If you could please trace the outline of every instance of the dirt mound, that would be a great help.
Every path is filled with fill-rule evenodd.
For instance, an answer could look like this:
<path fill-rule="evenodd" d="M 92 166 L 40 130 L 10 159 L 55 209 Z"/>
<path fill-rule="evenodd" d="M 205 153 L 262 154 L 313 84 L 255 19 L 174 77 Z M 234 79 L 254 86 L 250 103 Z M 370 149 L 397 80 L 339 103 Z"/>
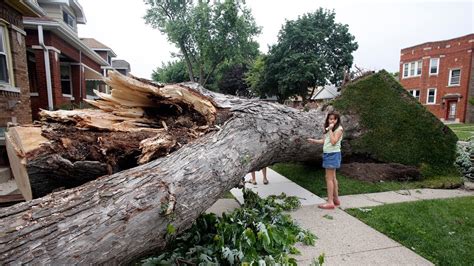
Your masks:
<path fill-rule="evenodd" d="M 350 163 L 341 165 L 340 173 L 344 175 L 358 180 L 374 182 L 383 180 L 384 181 L 399 181 L 418 180 L 422 178 L 421 174 L 417 168 L 413 166 L 408 166 L 400 164 L 394 163 Z"/>

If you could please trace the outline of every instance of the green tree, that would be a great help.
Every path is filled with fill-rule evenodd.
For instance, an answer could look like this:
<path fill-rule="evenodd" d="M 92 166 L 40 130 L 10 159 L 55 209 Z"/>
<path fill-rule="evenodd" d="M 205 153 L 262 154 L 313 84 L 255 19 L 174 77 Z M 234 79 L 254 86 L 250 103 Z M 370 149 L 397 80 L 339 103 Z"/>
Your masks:
<path fill-rule="evenodd" d="M 230 66 L 226 69 L 222 71 L 222 77 L 219 79 L 218 84 L 219 91 L 225 94 L 228 94 L 248 97 L 250 94 L 249 87 L 245 79 L 245 73 L 249 70 L 245 64 L 235 64 Z"/>
<path fill-rule="evenodd" d="M 263 87 L 264 85 L 265 63 L 265 55 L 260 55 L 255 59 L 253 63 L 250 67 L 245 76 L 245 79 L 247 83 L 250 87 L 252 94 L 260 96 L 261 96 L 265 95 Z"/>
<path fill-rule="evenodd" d="M 354 36 L 349 33 L 348 26 L 335 22 L 335 12 L 319 8 L 317 11 L 303 15 L 294 21 L 287 21 L 280 31 L 277 44 L 272 46 L 266 59 L 265 64 L 263 93 L 267 95 L 276 95 L 280 102 L 294 95 L 300 95 L 305 102 L 309 94 L 307 89 L 330 84 L 340 85 L 344 75 L 344 68 L 349 69 L 353 62 L 352 52 L 359 48 Z"/>
<path fill-rule="evenodd" d="M 162 66 L 153 71 L 152 75 L 152 79 L 159 82 L 166 83 L 177 83 L 181 82 L 188 81 L 188 77 L 186 68 L 185 63 L 181 60 L 172 62 L 168 62 L 167 64 L 163 63 L 162 62 Z"/>
<path fill-rule="evenodd" d="M 146 23 L 166 34 L 169 41 L 177 46 L 181 53 L 180 55 L 186 64 L 189 80 L 196 81 L 202 85 L 206 85 L 220 65 L 225 62 L 235 61 L 240 62 L 250 59 L 258 49 L 258 45 L 252 38 L 260 33 L 260 29 L 256 24 L 253 17 L 242 1 L 233 0 L 217 1 L 203 1 L 181 0 L 170 1 L 164 0 L 143 0 L 149 6 L 144 17 Z"/>

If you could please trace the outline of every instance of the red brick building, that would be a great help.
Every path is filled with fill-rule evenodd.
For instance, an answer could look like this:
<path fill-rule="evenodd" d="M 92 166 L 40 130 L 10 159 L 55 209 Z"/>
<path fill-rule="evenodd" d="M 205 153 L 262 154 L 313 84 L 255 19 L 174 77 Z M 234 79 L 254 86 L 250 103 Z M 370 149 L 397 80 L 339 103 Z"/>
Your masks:
<path fill-rule="evenodd" d="M 474 34 L 469 34 L 464 36 L 452 39 L 425 43 L 410 47 L 401 50 L 399 79 L 401 84 L 430 111 L 442 121 L 448 121 L 468 123 L 474 122 L 474 107 L 468 103 L 469 98 L 474 96 L 474 59 L 473 55 L 474 45 Z"/>
<path fill-rule="evenodd" d="M 86 97 L 86 80 L 99 80 L 103 77 L 105 70 L 111 68 L 111 64 L 78 38 L 77 29 L 77 23 L 86 24 L 84 12 L 77 0 L 60 0 L 54 1 L 38 0 L 38 3 L 47 15 L 40 18 L 28 17 L 23 18 L 24 27 L 26 32 L 27 60 L 28 64 L 32 113 L 34 119 L 38 118 L 37 114 L 40 108 L 51 110 L 61 108 L 67 108 L 80 105 Z"/>
<path fill-rule="evenodd" d="M 44 15 L 40 8 L 34 1 L 28 0 L 0 0 L 0 165 L 5 164 L 6 158 L 6 153 L 4 147 L 4 133 L 8 123 L 30 123 L 32 118 L 31 113 L 27 63 L 26 58 L 25 32 L 22 17 L 25 15 L 38 17 Z"/>
<path fill-rule="evenodd" d="M 113 50 L 109 47 L 104 44 L 93 38 L 81 38 L 81 41 L 105 60 L 106 60 L 108 64 L 113 67 L 103 67 L 103 76 L 107 76 L 107 70 L 114 68 L 112 58 L 115 58 L 117 56 Z M 86 97 L 89 99 L 94 99 L 99 98 L 95 95 L 94 90 L 100 91 L 101 92 L 110 93 L 110 89 L 105 83 L 102 79 L 86 79 Z"/>

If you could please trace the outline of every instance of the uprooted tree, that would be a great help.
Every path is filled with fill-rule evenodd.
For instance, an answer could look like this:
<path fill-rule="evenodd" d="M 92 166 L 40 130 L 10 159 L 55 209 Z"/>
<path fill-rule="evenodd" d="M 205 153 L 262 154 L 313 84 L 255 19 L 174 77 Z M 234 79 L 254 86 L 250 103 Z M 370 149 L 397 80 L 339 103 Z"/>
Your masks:
<path fill-rule="evenodd" d="M 87 173 L 90 178 L 100 177 L 77 187 L 60 191 L 3 209 L 0 215 L 0 264 L 17 263 L 126 263 L 150 253 L 164 249 L 168 240 L 167 229 L 171 224 L 179 234 L 224 193 L 236 185 L 246 173 L 277 162 L 292 161 L 314 161 L 321 157 L 322 147 L 307 143 L 306 138 L 321 136 L 326 111 L 333 108 L 342 113 L 342 121 L 345 129 L 343 147 L 344 159 L 367 160 L 374 162 L 393 162 L 425 168 L 453 164 L 456 138 L 452 132 L 427 111 L 413 98 L 386 72 L 382 71 L 345 86 L 342 95 L 330 106 L 305 112 L 273 103 L 236 98 L 210 92 L 195 84 L 158 85 L 140 79 L 113 74 L 107 82 L 113 87 L 112 95 L 99 94 L 101 100 L 90 102 L 99 109 L 69 111 L 43 112 L 43 124 L 34 134 L 39 137 L 29 143 L 22 143 L 21 130 L 14 131 L 18 136 L 9 135 L 11 143 L 10 151 L 15 152 L 22 176 L 31 180 L 49 177 L 56 181 Z"/>

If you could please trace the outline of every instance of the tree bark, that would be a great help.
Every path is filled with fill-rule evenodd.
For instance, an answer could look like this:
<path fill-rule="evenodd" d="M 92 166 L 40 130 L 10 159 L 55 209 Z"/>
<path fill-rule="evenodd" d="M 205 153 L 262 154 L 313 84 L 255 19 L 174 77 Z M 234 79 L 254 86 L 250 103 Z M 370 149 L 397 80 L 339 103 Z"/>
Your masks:
<path fill-rule="evenodd" d="M 164 156 L 211 130 L 217 116 L 217 111 L 211 99 L 181 86 L 154 84 L 148 81 L 133 77 L 126 77 L 117 73 L 110 73 L 106 82 L 113 87 L 111 95 L 95 92 L 101 99 L 88 102 L 99 109 L 83 109 L 68 111 L 42 111 L 40 114 L 44 122 L 40 125 L 23 126 L 11 128 L 7 134 L 7 149 L 14 176 L 20 190 L 26 200 L 43 196 L 55 190 L 75 187 L 106 174 L 110 174 L 134 167 L 159 157 Z"/>
<path fill-rule="evenodd" d="M 278 162 L 315 160 L 321 156 L 322 146 L 308 143 L 306 138 L 320 138 L 326 111 L 321 109 L 304 112 L 277 104 L 254 100 L 247 100 L 221 95 L 204 90 L 196 84 L 186 84 L 191 88 L 211 98 L 219 108 L 228 110 L 232 116 L 217 131 L 211 132 L 165 157 L 160 158 L 140 166 L 96 179 L 79 187 L 50 194 L 44 197 L 3 209 L 0 215 L 0 264 L 21 263 L 46 264 L 125 264 L 150 253 L 162 250 L 168 241 L 167 226 L 173 224 L 177 234 L 188 228 L 196 218 L 210 206 L 224 193 L 236 185 L 246 173 Z M 350 152 L 350 140 L 363 133 L 356 116 L 342 116 L 346 135 L 342 151 Z"/>

